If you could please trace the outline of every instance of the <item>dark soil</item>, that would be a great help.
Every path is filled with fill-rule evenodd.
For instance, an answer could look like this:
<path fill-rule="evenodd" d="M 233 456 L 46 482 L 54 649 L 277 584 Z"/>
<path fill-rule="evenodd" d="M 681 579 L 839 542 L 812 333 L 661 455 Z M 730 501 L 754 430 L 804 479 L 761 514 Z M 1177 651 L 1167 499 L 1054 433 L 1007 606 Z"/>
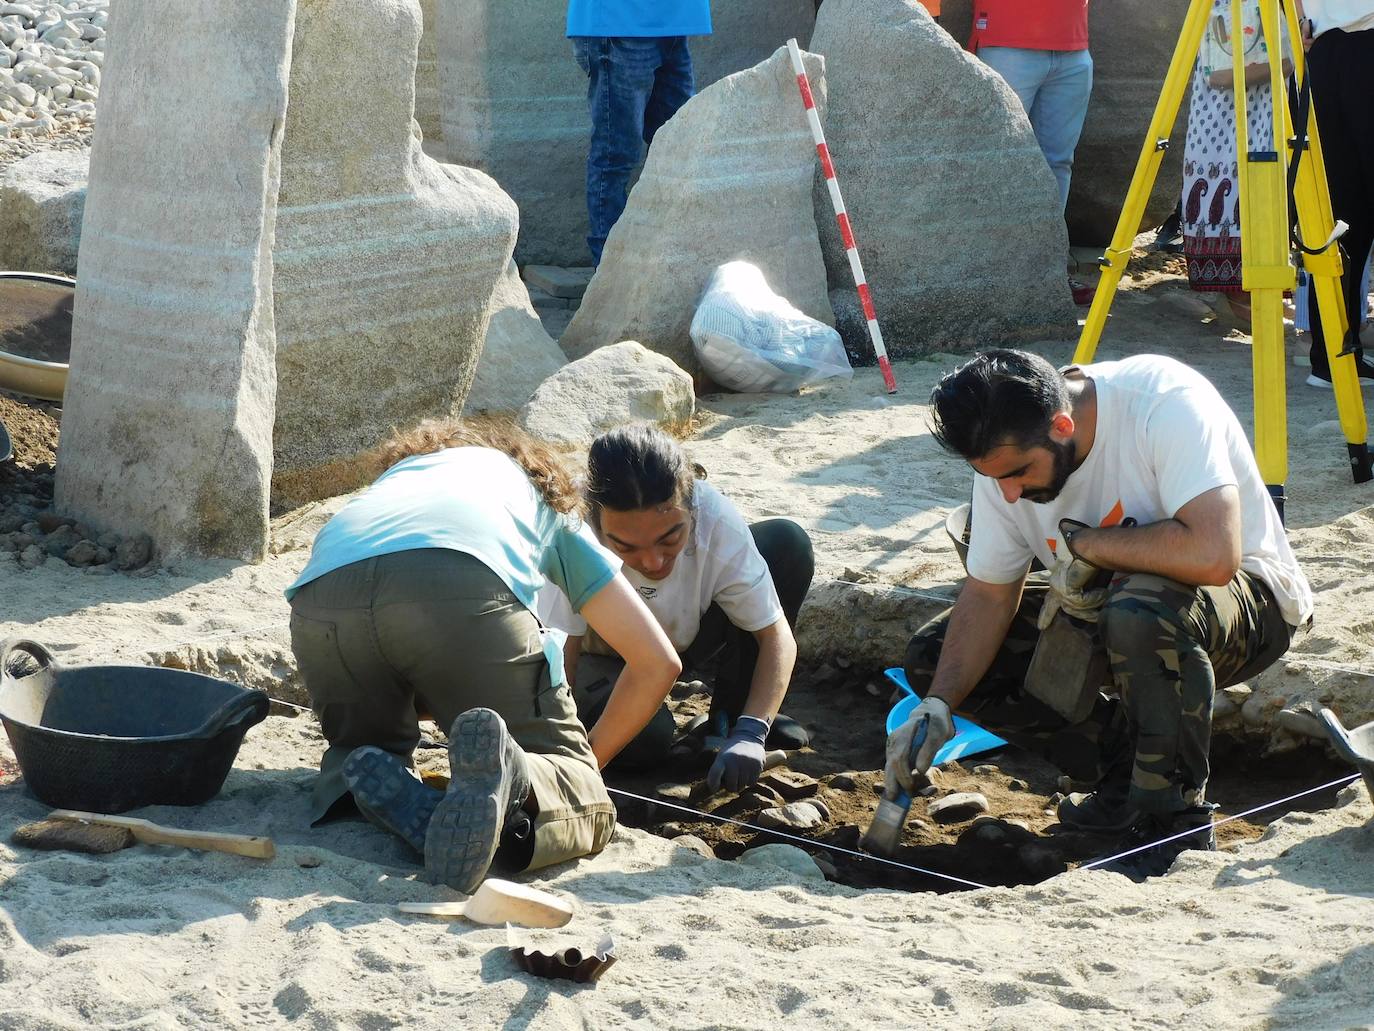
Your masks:
<path fill-rule="evenodd" d="M 1118 851 L 1121 837 L 1066 831 L 1054 815 L 1055 795 L 1063 789 L 1087 790 L 1089 785 L 1069 785 L 1047 761 L 1010 745 L 1002 749 L 940 767 L 936 795 L 914 801 L 896 861 L 990 885 L 1034 884 L 1064 870 Z M 815 844 L 806 847 L 837 881 L 851 886 L 943 891 L 959 889 L 957 884 L 842 853 L 859 849 L 859 838 L 872 820 L 881 790 L 885 718 L 890 704 L 886 680 L 845 675 L 825 667 L 825 683 L 796 681 L 783 708 L 812 732 L 812 746 L 791 755 L 787 767 L 818 781 L 816 795 L 832 816 L 824 828 L 798 833 Z M 1221 806 L 1218 818 L 1324 783 L 1346 773 L 1315 747 L 1263 762 L 1242 742 L 1224 739 L 1214 742 L 1210 799 Z M 692 787 L 684 806 L 754 824 L 760 810 L 785 803 L 755 794 L 705 796 L 706 759 L 694 757 L 646 774 L 609 769 L 607 785 L 652 798 L 666 782 Z M 723 824 L 656 804 L 614 797 L 623 822 L 671 837 L 689 833 L 707 842 L 719 858 L 733 859 L 749 848 L 778 841 L 800 844 L 770 832 Z M 1316 810 L 1334 805 L 1334 788 L 1223 826 L 1216 833 L 1222 850 L 1259 837 L 1269 822 L 1295 809 Z M 969 790 L 985 795 L 990 807 L 986 816 L 941 825 L 928 817 L 927 806 L 936 798 Z M 700 694 L 673 702 L 679 726 L 708 707 L 710 695 Z"/>
<path fill-rule="evenodd" d="M 151 572 L 152 543 L 146 536 L 124 537 L 111 533 L 101 533 L 53 510 L 54 479 L 60 430 L 60 408 L 53 404 L 0 392 L 0 420 L 12 441 L 13 458 L 0 464 L 0 561 L 11 561 L 28 570 L 55 560 L 101 575 L 117 572 Z"/>

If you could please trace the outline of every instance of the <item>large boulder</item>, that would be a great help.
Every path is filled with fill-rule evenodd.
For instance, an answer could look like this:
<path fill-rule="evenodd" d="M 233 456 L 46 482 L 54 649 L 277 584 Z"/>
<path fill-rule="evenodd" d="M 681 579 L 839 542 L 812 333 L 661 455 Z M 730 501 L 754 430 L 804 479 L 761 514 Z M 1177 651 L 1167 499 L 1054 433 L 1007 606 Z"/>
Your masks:
<path fill-rule="evenodd" d="M 488 327 L 493 292 L 511 256 L 518 218 L 514 205 L 489 177 L 472 169 L 440 164 L 424 154 L 412 129 L 415 71 L 422 22 L 418 0 L 314 0 L 300 6 L 296 20 L 276 232 L 275 281 L 278 387 L 275 435 L 274 504 L 287 505 L 340 493 L 359 485 L 369 473 L 363 455 L 397 427 L 461 412 Z"/>
<path fill-rule="evenodd" d="M 519 424 L 534 435 L 547 441 L 585 447 L 601 433 L 628 422 L 649 421 L 673 433 L 686 433 L 694 413 L 695 397 L 691 377 L 667 358 L 649 351 L 635 341 L 625 341 L 599 350 L 562 368 L 539 386 L 519 414 Z"/>
<path fill-rule="evenodd" d="M 539 384 L 567 364 L 566 356 L 545 329 L 531 302 L 528 291 L 512 259 L 497 287 L 492 303 L 492 313 L 484 345 L 473 382 L 465 403 L 464 413 L 518 411 L 530 398 Z"/>
<path fill-rule="evenodd" d="M 1072 242 L 1086 246 L 1102 246 L 1111 240 L 1189 4 L 1187 0 L 1152 0 L 1146 3 L 1094 3 L 1089 5 L 1090 48 L 1094 62 L 1093 92 L 1084 129 L 1076 152 L 1066 218 Z M 1161 224 L 1179 200 L 1187 109 L 1186 96 L 1172 132 L 1172 144 L 1158 173 L 1140 230 Z M 941 21 L 961 44 L 969 38 L 974 0 L 943 0 Z"/>
<path fill-rule="evenodd" d="M 956 45 L 917 0 L 827 0 L 820 10 L 812 45 L 826 60 L 829 101 L 827 137 L 889 352 L 896 357 L 957 350 L 1071 330 L 1075 319 L 1065 273 L 1067 246 L 1057 187 L 1016 96 L 1001 78 Z M 825 184 L 817 176 L 815 206 L 839 327 L 852 354 L 871 357 L 864 320 L 855 300 L 852 274 Z"/>
<path fill-rule="evenodd" d="M 0 170 L 0 268 L 18 270 L 75 274 L 90 157 L 88 149 L 39 152 Z"/>
<path fill-rule="evenodd" d="M 449 160 L 487 171 L 515 198 L 522 216 L 516 255 L 518 264 L 587 265 L 586 162 L 590 132 L 586 77 L 575 62 L 570 41 L 565 36 L 567 0 L 434 0 L 438 5 L 438 58 L 444 146 Z M 713 5 L 714 35 L 691 40 L 698 89 L 760 61 L 792 35 L 806 46 L 814 19 L 813 0 L 732 0 Z"/>
<path fill-rule="evenodd" d="M 688 331 L 700 294 L 720 264 L 742 259 L 759 267 L 773 290 L 811 317 L 833 324 L 811 198 L 817 159 L 786 47 L 756 67 L 730 76 L 693 97 L 659 133 L 621 219 L 609 235 L 602 262 L 560 344 L 569 355 L 578 356 L 618 340 L 635 339 L 694 373 L 698 368 Z M 824 62 L 814 55 L 804 57 L 818 105 L 825 104 Z"/>
<path fill-rule="evenodd" d="M 259 559 L 266 550 L 275 380 L 271 256 L 282 126 L 285 120 L 294 3 L 228 6 L 216 0 L 142 0 L 115 6 L 108 21 L 109 53 L 102 82 L 101 115 L 94 137 L 68 383 L 56 481 L 56 507 L 95 527 L 129 536 L 148 533 L 162 558 L 187 554 Z M 174 97 L 179 99 L 150 118 L 148 97 Z"/>

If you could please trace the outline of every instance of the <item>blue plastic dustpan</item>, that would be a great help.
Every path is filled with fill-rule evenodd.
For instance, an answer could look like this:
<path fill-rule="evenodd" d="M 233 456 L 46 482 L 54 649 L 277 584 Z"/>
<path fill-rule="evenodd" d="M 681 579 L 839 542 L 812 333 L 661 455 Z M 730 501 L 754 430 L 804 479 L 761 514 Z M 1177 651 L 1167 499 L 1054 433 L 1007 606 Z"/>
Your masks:
<path fill-rule="evenodd" d="M 944 762 L 972 756 L 997 749 L 1008 744 L 1005 740 L 966 719 L 955 715 L 953 719 L 956 735 L 941 748 L 934 758 L 933 765 L 938 765 Z M 921 700 L 910 686 L 902 668 L 889 668 L 884 673 L 895 685 L 907 694 L 890 711 L 887 718 L 886 728 L 889 735 L 909 719 L 913 711 Z"/>

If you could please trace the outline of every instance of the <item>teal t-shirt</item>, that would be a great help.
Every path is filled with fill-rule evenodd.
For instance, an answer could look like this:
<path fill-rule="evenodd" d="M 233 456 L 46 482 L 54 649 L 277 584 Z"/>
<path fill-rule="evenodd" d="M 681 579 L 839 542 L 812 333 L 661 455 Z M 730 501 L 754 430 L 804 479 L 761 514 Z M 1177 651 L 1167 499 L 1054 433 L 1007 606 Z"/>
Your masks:
<path fill-rule="evenodd" d="M 567 22 L 567 36 L 620 37 L 664 37 L 709 35 L 712 31 L 710 0 L 569 0 Z"/>
<path fill-rule="evenodd" d="M 589 527 L 554 510 L 545 502 L 522 469 L 505 454 L 492 449 L 466 447 L 411 457 L 395 465 L 359 496 L 347 503 L 317 534 L 307 566 L 285 592 L 288 600 L 303 586 L 332 571 L 368 558 L 409 550 L 445 548 L 472 555 L 497 574 L 524 606 L 534 612 L 536 592 L 548 581 L 558 585 L 577 611 L 616 576 L 621 562 L 597 542 Z M 554 685 L 562 683 L 561 635 L 545 633 L 544 647 Z"/>

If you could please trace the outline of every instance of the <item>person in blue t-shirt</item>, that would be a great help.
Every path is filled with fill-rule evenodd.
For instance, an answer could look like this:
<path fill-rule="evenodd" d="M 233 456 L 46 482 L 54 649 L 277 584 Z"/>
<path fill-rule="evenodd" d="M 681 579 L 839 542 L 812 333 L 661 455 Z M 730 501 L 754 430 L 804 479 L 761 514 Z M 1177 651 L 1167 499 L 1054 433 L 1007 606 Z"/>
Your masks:
<path fill-rule="evenodd" d="M 590 225 L 588 241 L 594 264 L 599 265 L 607 237 L 624 210 L 630 178 L 641 157 L 643 145 L 650 144 L 656 132 L 695 93 L 692 61 L 686 37 L 711 34 L 710 0 L 568 0 L 567 34 L 573 41 L 575 57 L 588 78 L 588 98 L 592 127 L 587 166 L 587 201 Z"/>
<path fill-rule="evenodd" d="M 582 499 L 572 479 L 550 450 L 510 425 L 428 422 L 390 442 L 381 455 L 386 472 L 319 530 L 306 568 L 289 588 L 292 647 L 327 744 L 313 792 L 312 820 L 333 814 L 350 795 L 363 816 L 422 851 L 430 875 L 466 894 L 476 889 L 494 862 L 505 870 L 535 869 L 601 850 L 610 838 L 616 815 L 598 771 L 640 732 L 661 705 L 682 667 L 666 635 L 581 517 Z M 550 581 L 566 594 L 574 608 L 628 660 L 605 710 L 589 733 L 582 727 L 565 677 L 560 635 L 544 632 L 532 612 L 537 591 Z M 410 772 L 422 713 L 449 731 L 450 784 L 446 793 L 426 786 Z"/>

